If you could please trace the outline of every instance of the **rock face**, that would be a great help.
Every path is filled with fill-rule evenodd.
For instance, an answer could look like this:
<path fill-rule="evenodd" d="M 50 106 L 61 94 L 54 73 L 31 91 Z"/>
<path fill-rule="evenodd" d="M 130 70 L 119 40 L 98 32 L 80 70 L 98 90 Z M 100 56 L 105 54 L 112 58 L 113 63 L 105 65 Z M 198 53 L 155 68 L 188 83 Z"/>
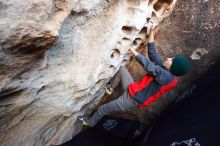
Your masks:
<path fill-rule="evenodd" d="M 157 37 L 158 42 L 158 46 L 163 47 L 163 52 L 166 56 L 175 54 L 176 53 L 181 53 L 186 55 L 184 56 L 188 56 L 191 61 L 192 66 L 191 71 L 191 75 L 192 78 L 200 76 L 205 71 L 214 63 L 219 59 L 220 55 L 220 48 L 219 50 L 220 39 L 216 39 L 220 37 L 219 31 L 220 29 L 220 17 L 219 8 L 220 4 L 218 0 L 212 0 L 214 1 L 206 0 L 201 0 L 197 1 L 189 1 L 191 2 L 178 1 L 173 13 L 169 18 L 164 21 L 163 25 L 161 25 L 160 32 Z M 173 28 L 171 29 L 167 28 Z"/>
<path fill-rule="evenodd" d="M 41 145 L 60 144 L 70 138 L 79 131 L 79 127 L 75 121 L 77 116 L 94 108 L 100 100 L 103 93 L 103 87 L 115 73 L 123 62 L 123 58 L 129 46 L 139 47 L 146 39 L 149 33 L 149 18 L 153 19 L 155 27 L 157 25 L 173 11 L 176 0 L 124 0 L 120 1 L 102 0 L 37 0 L 33 1 L 29 0 L 22 1 L 14 0 L 0 0 L 0 7 L 0 91 L 0 137 L 2 146 L 27 145 Z"/>

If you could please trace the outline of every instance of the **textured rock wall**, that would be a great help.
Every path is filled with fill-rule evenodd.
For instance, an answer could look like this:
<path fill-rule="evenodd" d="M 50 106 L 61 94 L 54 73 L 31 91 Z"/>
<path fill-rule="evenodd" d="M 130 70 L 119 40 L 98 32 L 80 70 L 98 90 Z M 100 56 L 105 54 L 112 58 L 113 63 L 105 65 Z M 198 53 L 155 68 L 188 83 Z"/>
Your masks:
<path fill-rule="evenodd" d="M 156 26 L 166 17 L 171 13 L 177 0 L 123 0 L 119 1 L 103 0 L 37 0 L 33 1 L 29 0 L 1 0 L 0 3 L 0 100 L 0 133 L 1 145 L 42 145 L 59 144 L 71 138 L 72 134 L 76 134 L 80 128 L 75 121 L 77 116 L 95 107 L 103 93 L 103 87 L 115 73 L 123 62 L 123 57 L 130 45 L 137 47 L 145 41 L 149 33 L 149 25 L 147 22 L 148 18 L 152 18 Z"/>
<path fill-rule="evenodd" d="M 182 1 L 178 1 L 174 11 L 170 17 L 164 21 L 163 25 L 161 25 L 160 32 L 157 37 L 158 41 L 158 46 L 164 47 L 164 55 L 172 55 L 179 52 L 184 54 L 190 58 L 192 66 L 190 76 L 193 78 L 198 77 L 220 58 L 220 51 L 219 47 L 220 41 L 218 38 L 220 37 L 219 30 L 220 32 L 220 10 L 219 6 L 220 6 L 219 0 L 203 0 L 193 1 L 188 2 Z M 172 32 L 170 29 L 167 28 L 172 28 Z M 171 47 L 173 49 L 167 49 Z"/>

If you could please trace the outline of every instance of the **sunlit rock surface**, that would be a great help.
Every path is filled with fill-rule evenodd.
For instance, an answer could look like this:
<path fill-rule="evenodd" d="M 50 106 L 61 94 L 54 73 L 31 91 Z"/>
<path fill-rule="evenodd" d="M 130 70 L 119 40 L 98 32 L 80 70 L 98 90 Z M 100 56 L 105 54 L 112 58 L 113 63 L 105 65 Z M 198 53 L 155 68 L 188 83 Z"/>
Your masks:
<path fill-rule="evenodd" d="M 89 112 L 96 107 L 103 94 L 103 88 L 110 78 L 115 74 L 122 62 L 124 54 L 127 53 L 128 47 L 132 45 L 137 48 L 145 44 L 149 33 L 149 25 L 148 21 L 150 17 L 156 26 L 171 13 L 177 0 L 122 0 L 118 1 L 108 0 L 39 0 L 35 1 L 27 0 L 1 0 L 0 3 L 0 108 L 0 137 L 1 141 L 0 145 L 29 145 L 42 145 L 59 144 L 70 139 L 75 134 L 80 131 L 80 126 L 76 121 L 76 117 L 82 113 Z M 183 42 L 188 37 L 185 29 L 189 31 L 188 35 L 203 31 L 205 26 L 208 32 L 216 31 L 219 26 L 219 14 L 217 5 L 217 1 L 201 1 L 196 2 L 194 1 L 189 2 L 187 1 L 177 3 L 177 9 L 170 19 L 166 21 L 160 27 L 157 40 L 159 52 L 164 56 L 173 55 L 180 50 L 189 57 L 195 60 L 200 60 L 210 52 L 208 46 L 199 46 L 195 48 L 191 43 Z M 214 29 L 209 28 L 210 25 L 205 25 L 198 30 L 192 31 L 190 26 L 199 27 L 199 21 L 203 21 L 207 16 L 213 16 L 209 20 L 218 22 Z M 132 73 L 137 80 L 141 75 L 138 71 L 138 65 Z M 149 112 L 159 113 L 156 108 L 147 108 Z M 204 7 L 204 12 L 206 17 L 199 14 L 200 9 Z M 191 21 L 185 19 L 192 16 L 195 21 L 190 25 Z M 212 36 L 207 39 L 212 41 L 212 47 L 215 42 Z M 174 49 L 178 46 L 186 49 Z M 185 34 L 186 37 L 180 37 Z M 214 46 L 212 50 L 217 49 Z"/>

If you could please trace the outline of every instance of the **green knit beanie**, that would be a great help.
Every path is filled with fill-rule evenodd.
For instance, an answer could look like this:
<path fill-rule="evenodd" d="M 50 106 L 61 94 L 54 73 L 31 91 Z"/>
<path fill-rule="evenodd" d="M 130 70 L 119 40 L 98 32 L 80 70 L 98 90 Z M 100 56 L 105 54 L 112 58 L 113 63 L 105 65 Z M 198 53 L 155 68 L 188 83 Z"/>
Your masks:
<path fill-rule="evenodd" d="M 188 60 L 184 57 L 179 55 L 176 55 L 173 60 L 172 63 L 170 70 L 173 75 L 177 76 L 181 76 L 187 74 L 187 73 L 189 70 L 190 65 L 189 64 Z"/>

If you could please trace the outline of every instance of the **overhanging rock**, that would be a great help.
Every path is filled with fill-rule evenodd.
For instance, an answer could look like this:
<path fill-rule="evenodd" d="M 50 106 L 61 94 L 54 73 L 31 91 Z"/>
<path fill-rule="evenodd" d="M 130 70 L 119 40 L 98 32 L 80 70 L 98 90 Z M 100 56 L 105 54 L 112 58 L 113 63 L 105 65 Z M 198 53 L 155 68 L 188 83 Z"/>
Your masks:
<path fill-rule="evenodd" d="M 72 134 L 78 133 L 79 128 L 75 123 L 76 117 L 94 106 L 100 99 L 103 94 L 103 87 L 116 72 L 123 61 L 123 57 L 127 52 L 128 48 L 132 45 L 137 48 L 140 45 L 145 42 L 149 34 L 149 18 L 157 25 L 173 11 L 176 0 L 123 0 L 119 1 L 99 0 L 40 0 L 34 2 L 29 1 L 4 0 L 0 2 L 0 58 L 0 133 L 1 145 L 40 145 L 59 144 L 71 138 Z"/>

